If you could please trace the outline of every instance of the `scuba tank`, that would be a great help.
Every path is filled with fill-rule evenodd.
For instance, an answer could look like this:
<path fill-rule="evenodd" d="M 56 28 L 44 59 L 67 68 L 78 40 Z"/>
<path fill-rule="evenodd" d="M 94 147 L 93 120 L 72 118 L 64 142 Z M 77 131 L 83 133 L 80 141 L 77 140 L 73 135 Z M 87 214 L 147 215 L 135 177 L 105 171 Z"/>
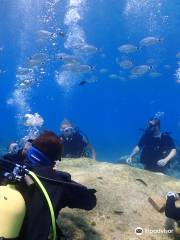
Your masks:
<path fill-rule="evenodd" d="M 38 187 L 44 195 L 46 202 L 49 208 L 51 218 L 52 226 L 52 230 L 51 239 L 56 240 L 56 222 L 53 207 L 51 201 L 47 192 L 39 179 L 36 174 L 26 168 L 26 166 L 22 166 L 11 162 L 7 160 L 0 160 L 0 169 L 7 170 L 9 167 L 11 172 L 6 172 L 3 175 L 3 180 L 0 184 L 0 239 L 11 239 L 18 238 L 23 222 L 25 216 L 26 208 L 24 199 L 20 192 L 16 189 L 16 185 L 18 185 L 21 181 L 25 180 L 27 187 L 35 182 Z"/>
<path fill-rule="evenodd" d="M 8 238 L 17 238 L 19 235 L 24 218 L 25 214 L 25 202 L 21 194 L 16 190 L 14 185 L 9 185 L 5 186 L 0 186 L 0 237 Z"/>

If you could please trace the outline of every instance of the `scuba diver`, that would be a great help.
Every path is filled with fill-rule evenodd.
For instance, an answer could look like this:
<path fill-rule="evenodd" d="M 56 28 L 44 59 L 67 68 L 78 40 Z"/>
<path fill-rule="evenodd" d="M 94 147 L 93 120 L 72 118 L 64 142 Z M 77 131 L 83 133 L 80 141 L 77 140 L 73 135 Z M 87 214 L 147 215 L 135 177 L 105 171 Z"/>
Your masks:
<path fill-rule="evenodd" d="M 165 215 L 169 218 L 176 220 L 179 220 L 180 222 L 180 208 L 179 208 L 175 206 L 175 202 L 178 200 L 180 200 L 180 196 L 179 193 L 173 192 L 168 192 L 166 196 L 167 200 L 166 199 Z"/>
<path fill-rule="evenodd" d="M 96 152 L 92 146 L 88 141 L 86 136 L 85 136 L 67 120 L 65 118 L 61 124 L 60 128 L 61 132 L 60 138 L 63 140 L 64 145 L 64 149 L 61 157 L 70 158 L 90 157 L 96 160 Z"/>
<path fill-rule="evenodd" d="M 85 209 L 86 210 L 92 210 L 96 205 L 95 189 L 89 189 L 82 185 L 71 180 L 71 176 L 69 173 L 58 171 L 53 168 L 56 160 L 61 160 L 61 157 L 63 145 L 58 136 L 54 133 L 50 131 L 45 131 L 36 138 L 26 152 L 26 157 L 20 165 L 15 164 L 11 157 L 8 161 L 7 158 L 0 161 L 0 172 L 1 186 L 4 182 L 4 179 L 9 175 L 13 180 L 15 175 L 17 181 L 16 188 L 22 195 L 25 201 L 26 209 L 25 217 L 20 231 L 16 237 L 17 240 L 47 240 L 52 226 L 54 230 L 53 236 L 59 235 L 56 229 L 56 221 L 52 221 L 51 217 L 54 213 L 54 219 L 56 219 L 60 210 L 65 207 Z M 24 178 L 29 175 L 34 178 L 30 182 L 28 188 Z M 4 228 L 8 231 L 2 223 L 0 226 L 0 238 Z M 2 216 L 1 212 L 0 221 L 1 222 L 9 216 Z M 19 179 L 21 174 L 26 176 L 20 181 Z M 13 197 L 11 201 L 15 206 L 17 205 Z M 60 239 L 57 237 L 52 237 L 53 240 Z M 12 174 L 7 173 L 7 168 Z M 45 202 L 45 198 L 50 199 Z M 13 179 L 11 176 L 13 173 Z"/>
<path fill-rule="evenodd" d="M 135 156 L 141 151 L 140 162 L 144 165 L 144 169 L 152 171 L 161 172 L 165 173 L 170 164 L 170 162 L 176 155 L 176 148 L 173 140 L 169 135 L 167 132 L 161 132 L 160 129 L 160 122 L 159 118 L 153 118 L 148 121 L 148 126 L 137 145 L 133 150 L 129 157 L 126 161 L 129 164 L 131 164 Z"/>
<path fill-rule="evenodd" d="M 19 151 L 19 147 L 18 143 L 14 142 L 10 144 L 9 143 L 8 149 L 8 153 L 10 153 L 14 154 L 18 152 Z"/>
<path fill-rule="evenodd" d="M 11 160 L 12 162 L 20 164 L 25 160 L 26 156 L 26 154 L 30 146 L 32 145 L 33 139 L 28 139 L 25 143 L 23 147 L 21 148 L 19 148 L 19 146 L 16 142 L 14 146 L 14 143 L 10 144 L 10 146 L 12 150 L 7 153 L 8 154 L 3 155 L 3 159 Z M 16 149 L 14 151 L 14 147 L 15 145 Z"/>
<path fill-rule="evenodd" d="M 166 196 L 166 201 L 165 212 L 166 218 L 167 216 L 165 223 L 165 227 L 167 230 L 171 230 L 174 233 L 175 239 L 180 239 L 180 208 L 178 207 L 176 207 L 176 201 L 180 200 L 180 193 L 172 192 L 168 192 Z"/>

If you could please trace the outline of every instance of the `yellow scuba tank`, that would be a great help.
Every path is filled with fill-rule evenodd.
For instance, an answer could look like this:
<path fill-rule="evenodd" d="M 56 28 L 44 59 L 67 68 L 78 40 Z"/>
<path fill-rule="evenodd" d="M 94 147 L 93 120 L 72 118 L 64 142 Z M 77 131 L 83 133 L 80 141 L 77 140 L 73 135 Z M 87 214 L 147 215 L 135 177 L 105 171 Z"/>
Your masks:
<path fill-rule="evenodd" d="M 16 190 L 15 185 L 10 184 L 5 186 L 0 186 L 0 238 L 7 239 L 13 239 L 18 237 L 24 220 L 26 210 L 26 206 L 23 197 L 20 192 Z M 52 234 L 51 239 L 56 240 L 56 221 L 53 207 L 50 199 L 48 194 L 46 190 L 39 179 L 36 174 L 26 168 L 26 166 L 22 166 L 17 164 L 14 164 L 6 160 L 0 162 L 0 167 L 7 169 L 9 167 L 12 173 L 6 172 L 3 174 L 4 178 L 7 182 L 11 182 L 13 183 L 17 182 L 17 185 L 23 178 L 28 186 L 32 185 L 35 181 L 41 190 L 44 196 L 50 212 L 52 227 Z M 13 171 L 12 170 L 12 165 L 14 166 Z"/>
<path fill-rule="evenodd" d="M 25 202 L 21 194 L 16 190 L 14 185 L 8 185 L 4 186 L 0 186 L 0 237 L 9 238 L 15 238 L 19 236 L 19 233 L 24 219 L 26 207 L 25 206 Z"/>

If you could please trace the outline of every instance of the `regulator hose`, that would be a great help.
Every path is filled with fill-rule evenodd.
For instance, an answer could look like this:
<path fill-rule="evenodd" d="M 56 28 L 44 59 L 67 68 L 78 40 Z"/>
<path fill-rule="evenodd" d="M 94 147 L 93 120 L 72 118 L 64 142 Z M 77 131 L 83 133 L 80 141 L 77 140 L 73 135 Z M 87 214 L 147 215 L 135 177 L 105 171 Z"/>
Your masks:
<path fill-rule="evenodd" d="M 46 190 L 41 182 L 34 172 L 30 171 L 28 171 L 28 173 L 38 185 L 42 192 L 46 200 L 50 211 L 52 226 L 52 235 L 51 239 L 54 240 L 56 240 L 56 223 L 54 211 L 52 204 L 52 203 L 48 194 Z"/>

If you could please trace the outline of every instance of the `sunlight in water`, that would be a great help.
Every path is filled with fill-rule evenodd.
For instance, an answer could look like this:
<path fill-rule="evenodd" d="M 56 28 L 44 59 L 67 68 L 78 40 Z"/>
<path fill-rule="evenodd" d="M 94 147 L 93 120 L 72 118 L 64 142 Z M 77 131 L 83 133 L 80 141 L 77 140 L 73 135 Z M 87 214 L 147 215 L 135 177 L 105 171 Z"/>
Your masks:
<path fill-rule="evenodd" d="M 165 16 L 162 16 L 162 7 L 166 4 L 167 0 L 150 0 L 152 1 L 146 0 L 127 0 L 123 13 L 125 17 L 126 16 L 130 23 L 130 25 L 129 29 L 132 25 L 133 28 L 138 25 L 143 26 L 148 32 L 152 32 L 158 30 L 160 30 L 161 23 L 163 23 L 165 18 Z M 167 20 L 168 15 L 167 17 L 166 15 L 166 20 Z"/>
<path fill-rule="evenodd" d="M 148 10 L 154 10 L 154 12 L 160 11 L 162 5 L 164 1 L 162 0 L 150 0 L 152 1 L 146 0 L 127 0 L 126 6 L 125 7 L 124 14 L 128 15 L 131 14 L 143 14 Z"/>
<path fill-rule="evenodd" d="M 15 71 L 16 79 L 11 97 L 7 101 L 7 105 L 12 105 L 16 107 L 16 115 L 15 117 L 17 121 L 17 125 L 18 131 L 21 131 L 22 136 L 25 128 L 23 130 L 23 118 L 25 114 L 31 111 L 31 107 L 29 102 L 32 91 L 32 87 L 38 82 L 35 77 L 34 70 L 29 68 L 29 72 L 25 74 L 23 73 L 17 74 L 23 69 L 28 69 L 27 65 L 27 61 L 30 57 L 26 54 L 31 45 L 31 41 L 29 41 L 33 33 L 30 30 L 34 22 L 33 17 L 35 14 L 38 20 L 40 15 L 42 0 L 37 0 L 35 5 L 34 0 L 21 0 L 17 1 L 14 10 L 19 12 L 21 19 L 21 26 L 18 43 L 19 43 L 19 58 L 17 58 L 16 69 Z"/>
<path fill-rule="evenodd" d="M 85 33 L 80 23 L 83 19 L 84 17 L 85 7 L 88 1 L 84 0 L 70 0 L 67 9 L 67 11 L 64 18 L 64 23 L 67 27 L 67 38 L 64 44 L 64 47 L 71 50 L 74 56 L 76 56 L 76 48 L 86 43 L 86 38 Z M 60 70 L 60 72 L 56 74 L 56 80 L 60 86 L 64 89 L 66 93 L 71 91 L 73 86 L 76 84 L 78 77 L 79 76 L 75 77 L 73 73 L 68 73 L 65 71 Z"/>

